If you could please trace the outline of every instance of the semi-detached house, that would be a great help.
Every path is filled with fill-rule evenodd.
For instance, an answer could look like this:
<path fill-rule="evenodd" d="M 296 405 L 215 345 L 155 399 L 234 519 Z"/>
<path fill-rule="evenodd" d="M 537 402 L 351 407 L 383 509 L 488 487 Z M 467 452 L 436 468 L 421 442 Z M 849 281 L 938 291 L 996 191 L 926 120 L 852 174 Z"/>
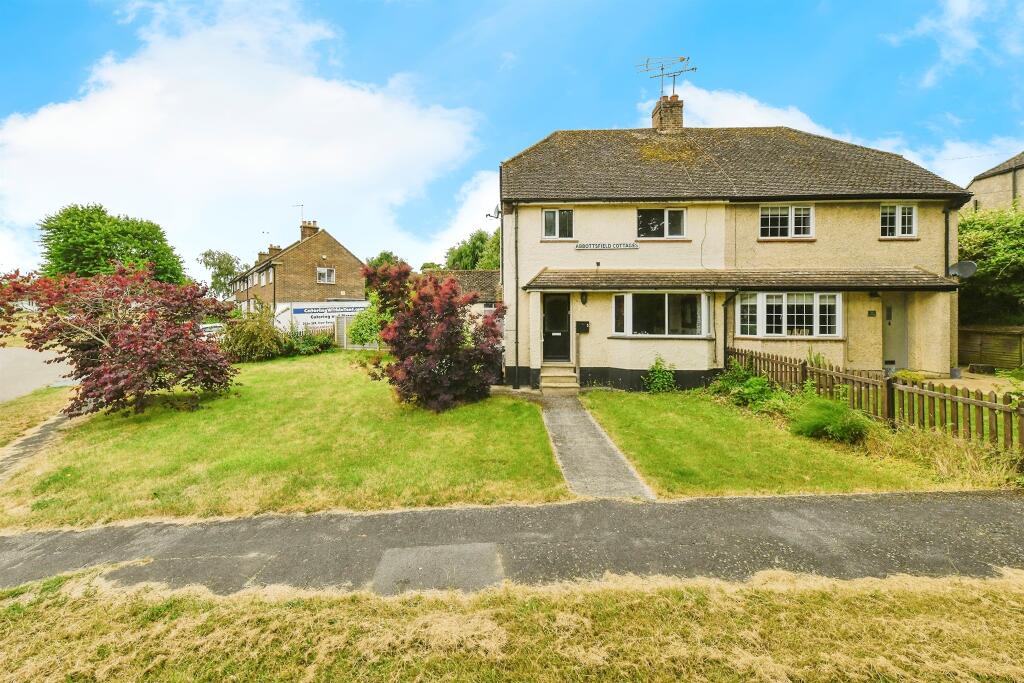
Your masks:
<path fill-rule="evenodd" d="M 846 368 L 881 371 L 908 368 L 944 376 L 956 362 L 957 282 L 946 269 L 956 259 L 957 211 L 970 197 L 970 193 L 897 155 L 783 127 L 745 128 L 685 128 L 682 101 L 672 95 L 656 102 L 650 129 L 558 131 L 501 164 L 502 235 L 502 285 L 508 312 L 505 320 L 506 378 L 510 384 L 541 386 L 547 377 L 634 388 L 658 354 L 675 367 L 679 385 L 697 386 L 723 367 L 729 345 L 806 359 L 809 355 Z"/>

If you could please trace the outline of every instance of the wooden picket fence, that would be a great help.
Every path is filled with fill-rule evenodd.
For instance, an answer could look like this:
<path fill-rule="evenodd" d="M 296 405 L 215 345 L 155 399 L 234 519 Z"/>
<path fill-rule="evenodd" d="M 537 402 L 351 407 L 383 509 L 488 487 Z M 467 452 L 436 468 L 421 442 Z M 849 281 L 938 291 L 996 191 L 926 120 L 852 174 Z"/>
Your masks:
<path fill-rule="evenodd" d="M 1000 397 L 994 392 L 983 393 L 952 385 L 901 381 L 877 372 L 844 369 L 825 364 L 819 365 L 789 357 L 729 347 L 727 356 L 756 374 L 765 376 L 786 390 L 798 392 L 810 379 L 818 394 L 835 398 L 837 394 L 846 393 L 849 404 L 875 418 L 895 425 L 903 423 L 917 427 L 944 431 L 955 437 L 989 443 L 1007 450 L 1017 449 L 1024 451 L 1024 401 L 1017 400 L 1007 392 Z"/>

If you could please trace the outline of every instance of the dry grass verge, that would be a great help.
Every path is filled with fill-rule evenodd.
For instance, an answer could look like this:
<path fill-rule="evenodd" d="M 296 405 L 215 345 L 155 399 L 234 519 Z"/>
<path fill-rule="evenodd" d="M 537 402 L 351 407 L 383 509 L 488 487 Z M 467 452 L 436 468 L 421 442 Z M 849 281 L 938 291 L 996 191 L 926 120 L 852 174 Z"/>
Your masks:
<path fill-rule="evenodd" d="M 385 599 L 363 594 L 327 594 L 276 588 L 221 599 L 198 591 L 112 590 L 93 574 L 51 579 L 0 593 L 0 678 L 4 680 L 530 680 L 898 680 L 903 681 L 1024 680 L 1024 571 L 1008 571 L 992 579 L 894 577 L 843 582 L 771 571 L 740 585 L 708 580 L 623 579 L 548 588 L 505 587 L 471 596 L 437 594 Z"/>
<path fill-rule="evenodd" d="M 0 447 L 6 446 L 27 430 L 40 424 L 56 414 L 66 406 L 69 400 L 71 389 L 63 387 L 46 387 L 12 400 L 0 403 Z"/>

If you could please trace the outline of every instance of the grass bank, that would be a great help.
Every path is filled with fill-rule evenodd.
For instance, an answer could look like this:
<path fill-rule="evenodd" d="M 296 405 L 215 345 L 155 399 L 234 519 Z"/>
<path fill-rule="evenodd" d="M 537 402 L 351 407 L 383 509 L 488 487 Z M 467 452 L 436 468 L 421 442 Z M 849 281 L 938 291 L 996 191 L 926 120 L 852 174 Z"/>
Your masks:
<path fill-rule="evenodd" d="M 462 503 L 543 502 L 570 496 L 553 458 L 538 406 L 514 398 L 498 397 L 439 414 L 395 403 L 389 385 L 369 380 L 352 355 L 340 352 L 242 366 L 237 387 L 229 395 L 205 401 L 192 412 L 159 405 L 140 415 L 96 415 L 69 429 L 57 445 L 32 460 L 0 488 L 0 526 L 83 525 L 141 517 L 235 515 L 344 508 L 361 510 Z"/>
<path fill-rule="evenodd" d="M 607 583 L 549 588 L 505 587 L 470 596 L 436 594 L 384 599 L 363 594 L 333 595 L 277 591 L 222 598 L 195 593 L 154 590 L 114 591 L 85 576 L 52 579 L 0 592 L 0 678 L 7 680 L 108 680 L 203 681 L 238 680 L 614 680 L 907 681 L 1024 680 L 1024 575 L 1019 571 L 991 579 L 936 579 L 901 577 L 844 582 L 779 573 L 763 574 L 744 584 L 705 581 L 613 580 Z"/>
<path fill-rule="evenodd" d="M 796 436 L 771 421 L 714 400 L 704 392 L 674 392 L 662 394 L 631 393 L 599 390 L 586 392 L 581 400 L 661 497 L 680 497 L 696 495 L 826 493 L 961 488 L 961 481 L 944 479 L 922 464 L 891 458 L 866 457 L 856 449 Z"/>
<path fill-rule="evenodd" d="M 61 387 L 46 387 L 12 400 L 0 403 L 0 448 L 8 444 L 28 429 L 34 427 L 56 414 L 68 404 L 70 389 Z"/>

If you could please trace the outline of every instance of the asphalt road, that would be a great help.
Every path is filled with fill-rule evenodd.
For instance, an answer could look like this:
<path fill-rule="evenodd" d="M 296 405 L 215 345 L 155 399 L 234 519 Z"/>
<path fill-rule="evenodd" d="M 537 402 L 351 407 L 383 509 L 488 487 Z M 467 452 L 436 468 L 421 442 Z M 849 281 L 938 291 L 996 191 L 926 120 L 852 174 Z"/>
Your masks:
<path fill-rule="evenodd" d="M 1024 494 L 1013 492 L 979 492 L 700 499 L 676 502 L 587 501 L 553 505 L 456 508 L 363 514 L 332 513 L 303 516 L 270 516 L 190 524 L 148 523 L 73 531 L 20 533 L 0 536 L 0 585 L 7 586 L 104 563 L 151 560 L 109 571 L 106 578 L 125 584 L 154 580 L 174 587 L 197 583 L 224 595 L 247 587 L 281 584 L 305 588 L 369 589 L 384 594 L 435 588 L 477 589 L 506 580 L 527 584 L 598 578 L 608 572 L 620 574 L 717 577 L 737 581 L 769 568 L 841 578 L 878 577 L 894 574 L 988 576 L 998 567 L 1024 567 Z"/>
<path fill-rule="evenodd" d="M 68 371 L 66 364 L 45 362 L 55 357 L 55 353 L 49 351 L 39 352 L 21 348 L 5 348 L 0 348 L 0 402 L 7 401 L 60 381 Z"/>

